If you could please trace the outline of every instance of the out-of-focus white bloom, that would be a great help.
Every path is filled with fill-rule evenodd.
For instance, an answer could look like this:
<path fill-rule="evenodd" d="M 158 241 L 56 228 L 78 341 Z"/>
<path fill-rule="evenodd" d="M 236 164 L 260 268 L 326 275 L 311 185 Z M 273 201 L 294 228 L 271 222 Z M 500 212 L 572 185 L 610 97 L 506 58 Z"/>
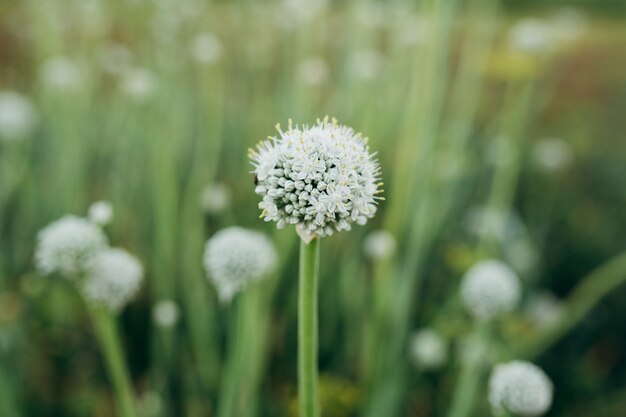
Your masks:
<path fill-rule="evenodd" d="M 166 328 L 170 328 L 175 325 L 178 321 L 180 317 L 180 309 L 178 305 L 174 301 L 170 300 L 161 300 L 153 306 L 152 313 L 152 318 L 155 324 L 160 327 Z"/>
<path fill-rule="evenodd" d="M 233 297 L 250 283 L 259 280 L 268 274 L 275 268 L 277 261 L 277 255 L 272 243 L 264 234 L 239 227 L 232 227 L 219 231 L 206 243 L 203 262 L 209 278 L 216 287 L 221 302 L 229 302 Z"/>
<path fill-rule="evenodd" d="M 114 43 L 106 44 L 100 53 L 100 61 L 101 65 L 105 71 L 114 74 L 121 74 L 128 70 L 131 64 L 133 57 L 132 53 L 125 45 Z"/>
<path fill-rule="evenodd" d="M 477 263 L 467 271 L 463 277 L 460 288 L 462 301 L 470 313 L 479 320 L 489 320 L 495 318 L 503 313 L 513 310 L 516 306 L 521 296 L 521 291 L 519 279 L 513 270 L 498 260 L 485 260 Z"/>
<path fill-rule="evenodd" d="M 374 79 L 381 73 L 385 59 L 384 55 L 377 51 L 373 50 L 360 50 L 362 51 L 357 51 L 350 55 L 348 62 L 348 67 L 350 74 L 359 79 L 365 81 Z"/>
<path fill-rule="evenodd" d="M 547 412 L 551 405 L 553 394 L 553 384 L 543 370 L 531 363 L 523 361 L 514 361 L 507 363 L 494 366 L 489 382 L 489 401 L 496 414 L 506 412 L 526 417 L 539 416 Z"/>
<path fill-rule="evenodd" d="M 18 93 L 7 91 L 0 91 L 0 141 L 9 141 L 22 139 L 30 134 L 33 130 L 37 121 L 37 116 L 36 111 L 30 100 L 26 97 Z"/>
<path fill-rule="evenodd" d="M 42 65 L 40 72 L 40 79 L 42 83 L 46 88 L 60 92 L 73 92 L 79 89 L 85 83 L 84 75 L 79 66 L 75 61 L 67 57 L 61 56 L 55 56 L 47 59 Z"/>
<path fill-rule="evenodd" d="M 137 259 L 124 250 L 115 248 L 108 248 L 97 253 L 88 266 L 87 274 L 82 284 L 82 293 L 88 303 L 105 308 L 113 312 L 118 312 L 132 300 L 139 291 L 143 277 L 143 267 Z"/>
<path fill-rule="evenodd" d="M 535 18 L 527 18 L 519 21 L 512 26 L 509 32 L 508 37 L 509 46 L 513 49 L 521 52 L 530 53 L 540 53 L 544 52 L 552 47 L 552 40 L 550 26 L 543 20 Z"/>
<path fill-rule="evenodd" d="M 382 260 L 390 258 L 394 253 L 396 249 L 396 239 L 390 232 L 383 230 L 376 230 L 369 233 L 366 237 L 364 243 L 364 251 L 366 256 L 373 260 Z"/>
<path fill-rule="evenodd" d="M 120 87 L 123 92 L 136 102 L 145 102 L 153 96 L 158 86 L 158 80 L 155 74 L 147 68 L 134 68 L 127 71 L 123 74 Z"/>
<path fill-rule="evenodd" d="M 355 13 L 358 22 L 370 30 L 382 29 L 388 21 L 389 17 L 388 15 L 389 5 L 380 3 L 364 2 L 355 3 L 356 8 Z"/>
<path fill-rule="evenodd" d="M 300 63 L 297 70 L 297 74 L 298 78 L 303 84 L 311 86 L 319 86 L 327 81 L 329 74 L 329 70 L 327 62 L 323 59 L 318 57 L 309 57 Z"/>
<path fill-rule="evenodd" d="M 232 194 L 230 189 L 227 185 L 220 183 L 215 183 L 209 185 L 202 190 L 200 196 L 200 203 L 204 212 L 210 214 L 218 214 L 223 212 L 231 206 L 232 198 Z"/>
<path fill-rule="evenodd" d="M 108 201 L 99 201 L 92 203 L 88 210 L 88 219 L 95 224 L 102 226 L 108 225 L 111 221 L 113 219 L 114 211 L 112 204 Z"/>
<path fill-rule="evenodd" d="M 552 293 L 546 291 L 535 295 L 530 298 L 526 307 L 526 311 L 534 323 L 541 327 L 546 327 L 556 322 L 563 315 L 563 306 L 561 301 Z"/>
<path fill-rule="evenodd" d="M 261 216 L 267 221 L 275 221 L 279 229 L 288 224 L 296 224 L 298 232 L 304 240 L 331 235 L 335 232 L 351 229 L 352 222 L 363 225 L 376 213 L 380 182 L 380 171 L 378 162 L 370 152 L 366 139 L 348 127 L 326 119 L 311 127 L 290 127 L 285 131 L 279 128 L 279 136 L 262 142 L 250 154 L 258 184 L 255 192 L 264 197 L 259 206 L 263 211 Z"/>
<path fill-rule="evenodd" d="M 140 397 L 139 402 L 139 406 L 142 411 L 142 415 L 147 416 L 157 416 L 161 414 L 163 410 L 163 401 L 161 395 L 157 392 L 149 390 L 143 393 Z"/>
<path fill-rule="evenodd" d="M 424 369 L 437 369 L 444 365 L 447 359 L 447 342 L 438 334 L 430 329 L 422 329 L 413 334 L 410 341 L 410 350 L 411 358 L 417 367 Z"/>
<path fill-rule="evenodd" d="M 405 15 L 403 16 L 397 16 L 399 23 L 398 25 L 394 25 L 398 39 L 402 43 L 409 46 L 413 46 L 423 44 L 429 38 L 428 21 L 422 17 L 411 15 Z"/>
<path fill-rule="evenodd" d="M 580 38 L 586 29 L 587 25 L 587 19 L 584 13 L 580 10 L 573 7 L 564 7 L 557 10 L 550 20 L 552 27 L 553 35 L 556 41 L 563 45 L 566 45 L 576 41 Z"/>
<path fill-rule="evenodd" d="M 218 61 L 222 57 L 223 46 L 218 37 L 211 33 L 202 33 L 195 36 L 192 40 L 190 46 L 190 54 L 193 60 L 201 64 L 208 65 L 212 64 Z"/>
<path fill-rule="evenodd" d="M 533 156 L 535 161 L 538 166 L 547 171 L 558 171 L 567 167 L 571 162 L 573 158 L 573 152 L 569 144 L 564 140 L 557 138 L 548 138 L 537 142 L 533 148 Z"/>
<path fill-rule="evenodd" d="M 44 274 L 59 272 L 69 278 L 76 278 L 76 274 L 82 273 L 95 256 L 101 251 L 107 247 L 107 240 L 100 228 L 85 219 L 74 216 L 68 215 L 52 223 L 38 233 L 35 255 L 35 261 L 37 269 Z"/>
<path fill-rule="evenodd" d="M 303 24 L 307 23 L 322 12 L 327 5 L 328 0 L 282 0 L 280 4 L 282 8 L 282 13 L 278 13 L 277 17 L 279 17 L 278 23 L 286 30 L 292 30 Z"/>

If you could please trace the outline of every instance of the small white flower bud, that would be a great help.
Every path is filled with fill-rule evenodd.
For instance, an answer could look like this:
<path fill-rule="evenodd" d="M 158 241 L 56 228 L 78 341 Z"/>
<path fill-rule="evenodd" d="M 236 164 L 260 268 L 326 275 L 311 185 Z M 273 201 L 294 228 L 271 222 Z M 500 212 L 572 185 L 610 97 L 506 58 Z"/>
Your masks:
<path fill-rule="evenodd" d="M 229 302 L 235 295 L 246 287 L 249 283 L 260 279 L 272 271 L 276 265 L 277 257 L 273 244 L 264 234 L 239 227 L 231 227 L 217 232 L 206 244 L 204 254 L 204 265 L 209 278 L 216 287 L 221 302 Z"/>
<path fill-rule="evenodd" d="M 109 224 L 113 220 L 114 210 L 112 204 L 108 201 L 99 201 L 92 203 L 88 210 L 88 219 L 95 224 L 100 226 L 104 226 Z"/>
<path fill-rule="evenodd" d="M 217 214 L 222 213 L 228 209 L 231 205 L 232 195 L 230 188 L 226 185 L 221 183 L 216 183 L 209 185 L 203 189 L 200 195 L 200 201 L 201 207 L 206 214 Z"/>
<path fill-rule="evenodd" d="M 373 260 L 382 260 L 389 259 L 394 253 L 396 249 L 396 239 L 390 232 L 383 230 L 376 230 L 369 233 L 366 237 L 364 243 L 364 252 L 367 257 Z"/>
<path fill-rule="evenodd" d="M 543 370 L 531 363 L 523 361 L 514 361 L 507 363 L 494 366 L 489 382 L 489 401 L 496 414 L 508 412 L 525 417 L 540 416 L 547 412 L 551 405 L 553 394 L 553 384 Z"/>
<path fill-rule="evenodd" d="M 447 343 L 441 336 L 431 329 L 423 329 L 414 333 L 410 341 L 410 352 L 411 358 L 415 365 L 422 369 L 437 369 L 444 365 L 447 359 Z"/>
<path fill-rule="evenodd" d="M 519 279 L 513 270 L 498 260 L 485 260 L 477 263 L 465 273 L 461 283 L 461 298 L 468 311 L 478 320 L 489 320 L 514 309 L 518 303 L 521 295 L 521 291 Z"/>
<path fill-rule="evenodd" d="M 37 115 L 35 109 L 30 100 L 26 97 L 14 92 L 4 91 L 0 91 L 0 142 L 5 141 L 7 142 L 22 139 L 32 133 L 37 121 Z"/>
<path fill-rule="evenodd" d="M 161 300 L 153 306 L 152 313 L 152 318 L 154 323 L 158 326 L 164 328 L 170 328 L 174 326 L 179 321 L 180 315 L 180 309 L 178 305 L 174 301 L 170 300 Z"/>

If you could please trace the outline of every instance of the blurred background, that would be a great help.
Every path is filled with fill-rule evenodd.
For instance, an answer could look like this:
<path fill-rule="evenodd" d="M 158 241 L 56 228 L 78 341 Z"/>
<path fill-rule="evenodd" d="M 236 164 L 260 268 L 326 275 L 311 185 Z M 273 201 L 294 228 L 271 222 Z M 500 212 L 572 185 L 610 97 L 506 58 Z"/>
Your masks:
<path fill-rule="evenodd" d="M 596 417 L 626 415 L 626 289 L 626 269 L 609 287 L 586 277 L 626 249 L 626 5 L 621 1 L 432 0 L 379 2 L 365 1 L 36 0 L 0 2 L 0 416 L 115 416 L 111 387 L 81 299 L 64 280 L 36 274 L 32 256 L 38 230 L 67 213 L 84 216 L 93 200 L 111 200 L 116 217 L 107 230 L 113 244 L 126 247 L 140 258 L 147 272 L 142 294 L 118 317 L 125 351 L 142 416 L 296 416 L 296 373 L 297 239 L 292 229 L 278 231 L 261 221 L 246 149 L 275 132 L 275 123 L 311 123 L 327 114 L 365 134 L 380 158 L 386 192 L 377 216 L 365 226 L 323 240 L 320 292 L 320 367 L 323 416 L 445 416 L 458 373 L 459 355 L 471 321 L 458 302 L 458 283 L 464 271 L 478 259 L 496 256 L 511 265 L 523 279 L 524 295 L 519 309 L 498 322 L 494 361 L 521 357 L 539 364 L 555 383 L 555 400 L 549 416 Z M 238 296 L 231 305 L 221 305 L 201 266 L 203 244 L 215 231 L 233 224 L 264 231 L 273 238 L 281 258 L 280 271 Z M 426 328 L 436 331 L 447 344 L 446 359 L 433 369 L 421 367 L 411 342 L 414 332 Z M 482 388 L 475 415 L 490 415 L 486 392 Z"/>

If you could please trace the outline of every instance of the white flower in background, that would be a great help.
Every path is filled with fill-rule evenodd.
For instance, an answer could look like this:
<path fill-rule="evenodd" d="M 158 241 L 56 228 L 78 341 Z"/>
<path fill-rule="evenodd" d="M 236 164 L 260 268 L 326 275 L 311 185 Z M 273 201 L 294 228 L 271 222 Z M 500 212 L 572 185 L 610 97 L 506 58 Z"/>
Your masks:
<path fill-rule="evenodd" d="M 553 394 L 553 384 L 543 370 L 531 363 L 523 361 L 514 361 L 507 363 L 494 366 L 489 382 L 489 401 L 496 414 L 506 412 L 525 417 L 539 416 L 547 412 L 551 405 Z"/>
<path fill-rule="evenodd" d="M 164 328 L 170 328 L 177 324 L 180 318 L 180 309 L 177 303 L 172 300 L 161 300 L 153 306 L 152 311 L 152 318 L 154 323 L 158 326 Z"/>
<path fill-rule="evenodd" d="M 130 302 L 138 294 L 143 278 L 143 268 L 140 262 L 133 256 L 124 250 L 115 248 L 108 248 L 97 253 L 89 264 L 85 278 L 82 284 L 82 293 L 88 303 L 105 308 L 113 312 L 118 312 Z"/>
<path fill-rule="evenodd" d="M 519 21 L 512 26 L 508 34 L 508 41 L 511 48 L 518 51 L 526 53 L 540 53 L 544 52 L 552 47 L 552 38 L 549 24 L 541 19 L 533 18 L 527 18 Z"/>
<path fill-rule="evenodd" d="M 202 33 L 195 36 L 192 40 L 190 46 L 190 54 L 192 59 L 196 62 L 205 65 L 209 65 L 218 61 L 222 55 L 223 47 L 221 42 L 218 37 L 210 33 Z"/>
<path fill-rule="evenodd" d="M 32 133 L 37 121 L 37 116 L 35 108 L 28 98 L 18 93 L 7 91 L 0 91 L 0 141 L 10 141 L 22 139 Z"/>
<path fill-rule="evenodd" d="M 331 235 L 335 232 L 351 229 L 352 222 L 363 225 L 376 213 L 380 182 L 380 169 L 374 154 L 370 153 L 366 139 L 349 127 L 337 124 L 334 119 L 331 123 L 326 119 L 311 127 L 291 127 L 286 132 L 278 127 L 279 136 L 262 142 L 250 154 L 258 184 L 255 191 L 264 198 L 259 205 L 265 221 L 276 221 L 278 229 L 290 224 L 297 225 L 297 231 L 304 240 Z"/>
<path fill-rule="evenodd" d="M 527 314 L 534 323 L 540 327 L 544 327 L 549 326 L 556 322 L 563 315 L 563 303 L 553 294 L 547 291 L 545 291 L 534 295 L 529 299 L 525 309 Z"/>
<path fill-rule="evenodd" d="M 379 52 L 374 50 L 361 50 L 351 54 L 348 61 L 348 69 L 351 75 L 352 75 L 358 79 L 366 81 L 376 78 L 382 71 L 385 60 L 385 56 Z"/>
<path fill-rule="evenodd" d="M 107 247 L 107 239 L 100 228 L 85 219 L 74 216 L 68 215 L 50 224 L 38 233 L 35 255 L 36 268 L 43 274 L 50 274 L 57 271 L 69 278 L 74 278 L 85 269 L 95 256 L 99 252 Z"/>
<path fill-rule="evenodd" d="M 553 35 L 556 41 L 563 45 L 568 45 L 580 39 L 587 28 L 587 18 L 582 10 L 572 7 L 564 7 L 557 10 L 550 20 L 552 27 Z"/>
<path fill-rule="evenodd" d="M 133 58 L 132 52 L 124 45 L 116 43 L 109 43 L 104 46 L 100 53 L 100 63 L 104 71 L 118 75 L 123 73 L 129 69 Z"/>
<path fill-rule="evenodd" d="M 557 138 L 548 138 L 540 141 L 535 144 L 532 151 L 533 157 L 537 165 L 546 171 L 559 171 L 568 167 L 573 159 L 573 152 L 570 145 L 564 140 Z"/>
<path fill-rule="evenodd" d="M 259 280 L 268 274 L 275 268 L 277 261 L 277 255 L 272 243 L 264 234 L 239 227 L 230 227 L 217 232 L 212 238 L 208 240 L 205 247 L 203 263 L 209 278 L 216 287 L 221 302 L 229 302 L 233 297 L 250 283 Z"/>
<path fill-rule="evenodd" d="M 220 183 L 215 183 L 207 186 L 200 192 L 200 205 L 204 212 L 210 214 L 218 214 L 223 212 L 231 206 L 232 200 L 232 193 L 230 189 L 227 185 Z"/>
<path fill-rule="evenodd" d="M 91 204 L 88 210 L 88 219 L 95 224 L 100 226 L 104 226 L 109 224 L 113 220 L 114 210 L 112 204 L 108 201 L 98 201 Z"/>
<path fill-rule="evenodd" d="M 354 11 L 356 18 L 360 24 L 364 26 L 369 30 L 375 30 L 382 29 L 389 20 L 389 6 L 383 3 L 360 2 L 355 4 L 355 11 Z"/>
<path fill-rule="evenodd" d="M 300 63 L 297 70 L 297 77 L 304 85 L 313 86 L 318 86 L 324 84 L 327 80 L 329 76 L 329 68 L 327 63 L 323 58 L 317 57 L 309 57 Z"/>
<path fill-rule="evenodd" d="M 513 270 L 503 263 L 496 260 L 484 260 L 477 263 L 466 272 L 462 279 L 460 290 L 462 302 L 471 314 L 479 320 L 489 320 L 514 309 L 520 300 L 521 292 L 519 279 Z"/>
<path fill-rule="evenodd" d="M 389 259 L 395 252 L 397 244 L 394 236 L 390 232 L 383 230 L 376 230 L 369 233 L 364 240 L 364 252 L 367 257 L 373 260 L 380 260 Z"/>
<path fill-rule="evenodd" d="M 414 46 L 423 44 L 429 39 L 429 22 L 425 18 L 406 13 L 405 15 L 397 16 L 398 25 L 394 25 L 395 32 L 398 39 L 402 44 L 409 46 Z"/>
<path fill-rule="evenodd" d="M 292 30 L 302 25 L 307 23 L 320 14 L 327 6 L 329 0 L 282 0 L 280 3 L 282 11 L 275 15 L 279 18 L 278 22 L 284 30 Z"/>
<path fill-rule="evenodd" d="M 158 86 L 158 80 L 155 74 L 147 68 L 133 68 L 123 73 L 120 86 L 123 93 L 136 102 L 145 102 L 153 96 Z"/>
<path fill-rule="evenodd" d="M 437 333 L 430 329 L 423 329 L 414 333 L 410 340 L 410 356 L 416 366 L 422 369 L 437 369 L 444 365 L 447 359 L 448 351 L 446 341 Z"/>
<path fill-rule="evenodd" d="M 68 57 L 60 56 L 51 57 L 44 61 L 40 70 L 40 81 L 46 88 L 60 92 L 73 92 L 79 89 L 85 83 L 84 75 L 78 63 Z"/>

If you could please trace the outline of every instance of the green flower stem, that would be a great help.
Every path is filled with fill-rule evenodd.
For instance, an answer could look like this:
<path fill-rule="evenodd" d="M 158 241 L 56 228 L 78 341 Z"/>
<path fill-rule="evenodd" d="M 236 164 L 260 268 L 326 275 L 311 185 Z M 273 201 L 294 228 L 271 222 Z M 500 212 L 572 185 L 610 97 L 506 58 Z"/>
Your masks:
<path fill-rule="evenodd" d="M 319 417 L 318 384 L 317 355 L 317 347 L 318 325 L 317 321 L 318 309 L 318 298 L 317 291 L 319 267 L 320 247 L 319 238 L 315 238 L 308 245 L 301 240 L 300 247 L 299 288 L 298 343 L 298 400 L 300 412 L 300 417 Z"/>
<path fill-rule="evenodd" d="M 88 307 L 95 333 L 100 345 L 100 347 L 105 358 L 106 367 L 115 390 L 118 413 L 118 417 L 138 417 L 135 400 L 129 373 L 124 360 L 119 334 L 115 317 L 109 312 L 103 309 Z"/>
<path fill-rule="evenodd" d="M 466 417 L 471 416 L 475 405 L 475 401 L 480 392 L 481 382 L 485 368 L 485 360 L 489 345 L 490 338 L 489 323 L 479 323 L 470 338 L 469 352 L 462 365 L 460 373 L 454 394 L 448 417 Z"/>
<path fill-rule="evenodd" d="M 582 280 L 564 303 L 563 310 L 557 320 L 520 349 L 522 356 L 531 360 L 539 356 L 577 325 L 580 321 L 602 298 L 626 282 L 626 252 L 623 252 L 605 263 L 593 271 Z"/>

